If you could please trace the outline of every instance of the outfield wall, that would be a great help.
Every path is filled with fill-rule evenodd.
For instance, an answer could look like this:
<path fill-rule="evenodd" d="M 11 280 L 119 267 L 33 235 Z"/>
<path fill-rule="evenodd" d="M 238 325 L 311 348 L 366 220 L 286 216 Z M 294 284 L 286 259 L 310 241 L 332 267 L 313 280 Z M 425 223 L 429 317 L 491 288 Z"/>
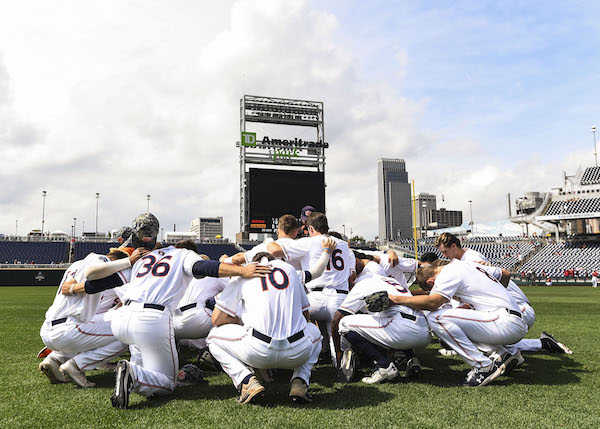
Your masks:
<path fill-rule="evenodd" d="M 25 268 L 13 269 L 15 268 L 6 269 L 0 268 L 0 286 L 58 286 L 65 272 L 66 268 Z"/>

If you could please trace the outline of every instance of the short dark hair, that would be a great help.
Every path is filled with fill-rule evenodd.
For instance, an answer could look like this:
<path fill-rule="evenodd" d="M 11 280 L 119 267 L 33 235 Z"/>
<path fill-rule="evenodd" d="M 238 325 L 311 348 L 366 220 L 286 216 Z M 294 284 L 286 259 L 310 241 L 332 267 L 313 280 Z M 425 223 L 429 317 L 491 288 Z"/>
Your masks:
<path fill-rule="evenodd" d="M 285 214 L 280 217 L 278 223 L 278 228 L 282 231 L 287 235 L 294 230 L 298 230 L 298 221 L 293 215 L 289 214 Z"/>
<path fill-rule="evenodd" d="M 322 234 L 326 234 L 329 230 L 328 222 L 326 217 L 324 213 L 318 212 L 314 212 L 306 219 L 306 225 L 311 226 L 318 232 Z"/>
<path fill-rule="evenodd" d="M 454 234 L 446 232 L 437 237 L 435 241 L 435 246 L 437 249 L 440 245 L 444 245 L 444 247 L 449 247 L 453 244 L 457 244 L 455 245 L 459 248 L 461 248 L 461 244 L 459 239 Z"/>
<path fill-rule="evenodd" d="M 432 265 L 419 267 L 416 273 L 416 281 L 422 289 L 428 291 L 432 288 L 427 284 L 427 280 L 435 275 L 437 271 L 438 267 L 449 264 L 449 261 L 441 260 L 437 259 Z"/>
<path fill-rule="evenodd" d="M 275 258 L 271 253 L 265 252 L 259 252 L 253 257 L 252 262 L 258 262 L 263 258 L 267 258 L 268 262 L 269 261 L 275 260 Z"/>
<path fill-rule="evenodd" d="M 341 240 L 343 240 L 343 239 L 342 235 L 338 232 L 334 231 L 329 231 L 328 234 L 329 236 L 337 238 Z"/>
<path fill-rule="evenodd" d="M 419 258 L 420 262 L 429 263 L 431 263 L 440 258 L 433 252 L 426 252 Z"/>
<path fill-rule="evenodd" d="M 177 248 L 184 248 L 195 252 L 199 254 L 199 252 L 196 245 L 192 240 L 186 239 L 187 240 L 182 240 L 176 243 L 175 246 Z"/>

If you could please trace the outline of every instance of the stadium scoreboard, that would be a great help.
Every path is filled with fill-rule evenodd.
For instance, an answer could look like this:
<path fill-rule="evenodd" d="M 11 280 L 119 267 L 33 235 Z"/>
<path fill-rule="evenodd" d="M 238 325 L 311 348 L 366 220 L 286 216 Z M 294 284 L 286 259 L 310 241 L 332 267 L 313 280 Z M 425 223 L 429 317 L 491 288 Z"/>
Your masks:
<path fill-rule="evenodd" d="M 303 206 L 312 205 L 318 211 L 324 211 L 325 205 L 325 185 L 323 172 L 250 168 L 249 173 L 249 232 L 264 233 L 272 233 L 276 232 L 279 217 L 285 214 L 291 214 L 298 217 Z"/>

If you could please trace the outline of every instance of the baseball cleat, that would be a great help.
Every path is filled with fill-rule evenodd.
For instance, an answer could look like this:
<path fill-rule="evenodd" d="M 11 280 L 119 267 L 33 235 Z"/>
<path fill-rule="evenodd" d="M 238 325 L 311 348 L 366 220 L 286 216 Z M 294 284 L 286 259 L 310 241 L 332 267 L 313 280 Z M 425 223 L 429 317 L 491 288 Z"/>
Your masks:
<path fill-rule="evenodd" d="M 519 359 L 517 355 L 521 353 L 519 352 L 512 355 L 508 352 L 506 352 L 495 361 L 498 366 L 499 366 L 500 370 L 500 375 L 509 375 L 511 371 L 515 368 L 518 363 Z"/>
<path fill-rule="evenodd" d="M 88 381 L 83 371 L 79 369 L 77 365 L 73 359 L 69 359 L 68 361 L 61 365 L 59 369 L 61 374 L 66 378 L 72 380 L 76 384 L 81 387 L 85 388 L 90 387 L 94 387 L 95 383 Z"/>
<path fill-rule="evenodd" d="M 541 339 L 543 349 L 544 349 L 550 352 L 570 354 L 574 354 L 567 346 L 562 343 L 558 342 L 552 335 L 546 332 L 542 332 L 540 336 L 540 341 Z"/>
<path fill-rule="evenodd" d="M 49 380 L 52 384 L 66 383 L 70 382 L 68 378 L 60 372 L 60 362 L 52 357 L 48 356 L 39 364 L 39 368 L 42 373 L 47 376 Z"/>
<path fill-rule="evenodd" d="M 115 408 L 126 409 L 128 408 L 129 396 L 133 387 L 133 377 L 128 361 L 122 360 L 117 363 L 117 369 L 115 373 L 115 387 L 111 399 L 112 406 Z"/>
<path fill-rule="evenodd" d="M 212 355 L 207 347 L 206 347 L 198 351 L 198 365 L 207 367 L 218 371 L 222 371 L 222 368 L 220 364 Z"/>
<path fill-rule="evenodd" d="M 525 360 L 522 355 L 520 351 L 519 350 L 516 354 L 518 360 L 517 361 L 516 366 L 515 364 L 515 369 L 518 368 L 520 368 L 525 362 Z"/>
<path fill-rule="evenodd" d="M 405 378 L 417 378 L 422 368 L 420 362 L 417 357 L 413 357 L 408 360 L 406 367 L 406 369 L 403 376 Z"/>
<path fill-rule="evenodd" d="M 444 356 L 456 356 L 457 354 L 457 352 L 451 349 L 440 348 L 442 349 L 438 349 L 438 353 Z"/>
<path fill-rule="evenodd" d="M 485 368 L 473 368 L 467 375 L 466 379 L 463 381 L 462 386 L 467 387 L 479 387 L 487 385 L 501 374 L 501 370 L 497 363 L 492 362 L 492 364 Z"/>
<path fill-rule="evenodd" d="M 392 380 L 399 375 L 399 371 L 392 362 L 387 368 L 377 368 L 370 377 L 363 377 L 361 381 L 370 384 L 378 384 L 383 382 Z"/>
<path fill-rule="evenodd" d="M 246 404 L 252 402 L 256 398 L 263 396 L 265 389 L 258 380 L 256 376 L 252 376 L 248 382 L 242 385 L 239 397 L 237 399 L 238 404 Z"/>
<path fill-rule="evenodd" d="M 355 351 L 351 348 L 347 348 L 344 352 L 341 360 L 340 367 L 338 370 L 338 380 L 346 383 L 351 382 L 354 378 L 358 364 L 357 360 L 358 356 Z"/>
<path fill-rule="evenodd" d="M 297 377 L 292 380 L 290 389 L 289 396 L 294 403 L 303 403 L 312 402 L 313 398 L 308 391 L 308 386 L 304 380 Z"/>

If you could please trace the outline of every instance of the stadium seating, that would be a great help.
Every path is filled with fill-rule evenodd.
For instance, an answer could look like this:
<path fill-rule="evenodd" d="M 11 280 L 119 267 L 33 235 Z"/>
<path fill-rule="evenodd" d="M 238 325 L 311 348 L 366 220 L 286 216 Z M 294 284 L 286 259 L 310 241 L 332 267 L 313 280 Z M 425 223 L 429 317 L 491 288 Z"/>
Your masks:
<path fill-rule="evenodd" d="M 210 244 L 202 243 L 197 245 L 198 250 L 201 254 L 205 254 L 213 260 L 217 260 L 224 254 L 231 256 L 239 252 L 240 251 L 235 245 L 231 244 Z"/>
<path fill-rule="evenodd" d="M 599 184 L 600 182 L 600 167 L 589 167 L 585 169 L 585 170 L 580 183 L 582 185 Z"/>
<path fill-rule="evenodd" d="M 114 243 L 98 242 L 76 242 L 74 247 L 75 251 L 75 260 L 79 260 L 84 258 L 91 252 L 102 255 L 105 255 L 109 252 L 110 248 L 119 247 L 119 243 L 115 242 Z"/>
<path fill-rule="evenodd" d="M 7 264 L 19 263 L 38 264 L 46 264 L 68 262 L 69 242 L 33 242 L 11 241 L 0 241 L 0 263 Z"/>
<path fill-rule="evenodd" d="M 579 276 L 589 276 L 594 271 L 600 269 L 600 243 L 596 242 L 568 243 L 561 242 L 548 244 L 522 266 L 519 271 L 527 273 L 531 270 L 535 275 L 540 276 L 544 275 L 551 276 L 564 276 L 565 269 L 576 269 Z"/>
<path fill-rule="evenodd" d="M 546 216 L 569 214 L 589 213 L 600 212 L 600 198 L 572 198 L 572 199 L 561 201 L 553 201 L 548 208 L 545 213 Z"/>

